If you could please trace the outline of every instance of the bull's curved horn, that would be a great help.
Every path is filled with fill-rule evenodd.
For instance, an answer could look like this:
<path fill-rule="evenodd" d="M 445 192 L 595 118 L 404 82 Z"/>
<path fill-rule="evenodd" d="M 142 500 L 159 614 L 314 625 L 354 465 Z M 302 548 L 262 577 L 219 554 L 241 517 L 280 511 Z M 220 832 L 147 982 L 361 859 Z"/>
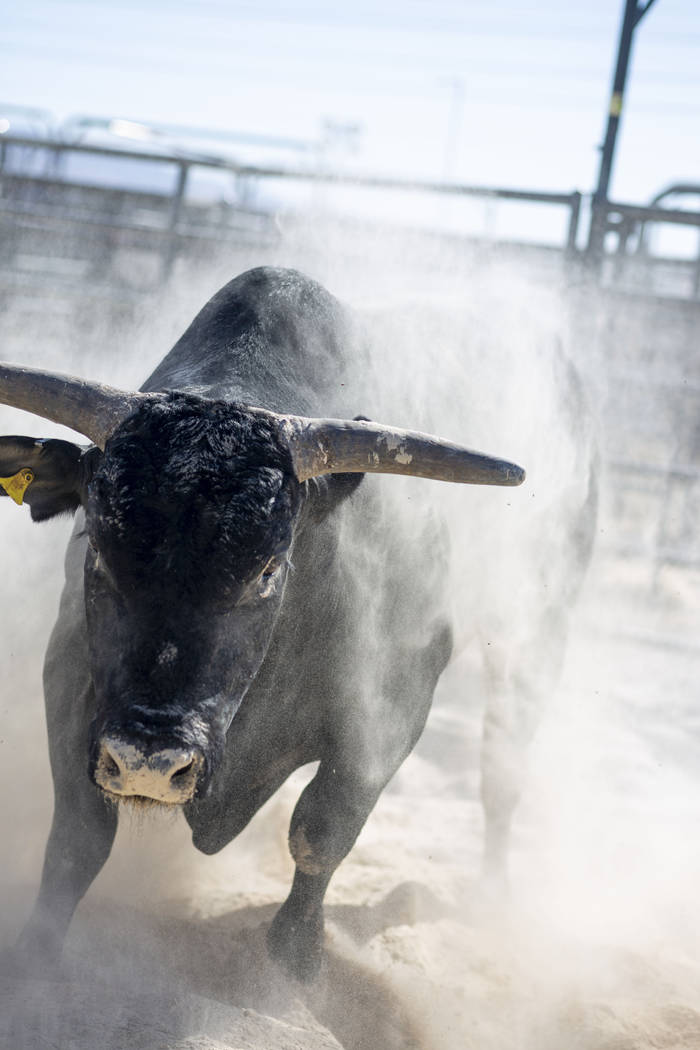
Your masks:
<path fill-rule="evenodd" d="M 282 432 L 289 446 L 297 479 L 301 481 L 317 476 L 332 473 L 370 472 L 408 475 L 460 483 L 512 486 L 520 485 L 525 480 L 525 471 L 516 464 L 480 453 L 426 434 L 394 428 L 369 422 L 285 416 L 281 425 Z"/>
<path fill-rule="evenodd" d="M 149 395 L 123 391 L 104 385 L 57 373 L 51 373 L 24 367 L 0 363 L 0 402 L 66 426 L 87 437 L 103 450 L 107 439 L 119 423 L 134 411 L 140 401 Z"/>

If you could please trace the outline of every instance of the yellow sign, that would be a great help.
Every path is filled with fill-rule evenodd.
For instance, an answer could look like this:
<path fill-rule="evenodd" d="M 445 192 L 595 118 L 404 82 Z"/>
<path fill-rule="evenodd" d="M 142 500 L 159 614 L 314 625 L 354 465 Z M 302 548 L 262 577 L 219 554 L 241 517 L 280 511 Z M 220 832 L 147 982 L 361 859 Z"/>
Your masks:
<path fill-rule="evenodd" d="M 29 468 L 23 468 L 13 476 L 8 478 L 4 478 L 0 477 L 0 485 L 13 500 L 18 505 L 22 505 L 25 493 L 28 487 L 34 479 L 34 474 Z"/>
<path fill-rule="evenodd" d="M 622 94 L 618 92 L 614 92 L 611 97 L 610 104 L 610 116 L 619 117 L 622 110 L 623 98 Z"/>

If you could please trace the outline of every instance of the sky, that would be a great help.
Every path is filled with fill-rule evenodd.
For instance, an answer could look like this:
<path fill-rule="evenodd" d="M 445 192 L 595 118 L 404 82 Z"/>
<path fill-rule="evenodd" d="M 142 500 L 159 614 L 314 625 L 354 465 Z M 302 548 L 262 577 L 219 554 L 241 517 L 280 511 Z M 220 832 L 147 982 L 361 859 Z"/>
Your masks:
<path fill-rule="evenodd" d="M 314 143 L 325 136 L 327 164 L 368 172 L 525 189 L 590 192 L 595 182 L 624 0 L 540 0 L 536 5 L 510 0 L 354 0 L 351 5 L 332 0 L 120 0 L 119 4 L 87 0 L 25 0 L 6 6 L 0 43 L 0 101 L 48 109 L 60 120 L 76 114 L 182 124 L 294 137 Z M 611 191 L 612 199 L 644 203 L 671 182 L 700 182 L 700 5 L 697 0 L 656 0 L 636 32 Z M 357 130 L 328 133 L 328 124 Z"/>

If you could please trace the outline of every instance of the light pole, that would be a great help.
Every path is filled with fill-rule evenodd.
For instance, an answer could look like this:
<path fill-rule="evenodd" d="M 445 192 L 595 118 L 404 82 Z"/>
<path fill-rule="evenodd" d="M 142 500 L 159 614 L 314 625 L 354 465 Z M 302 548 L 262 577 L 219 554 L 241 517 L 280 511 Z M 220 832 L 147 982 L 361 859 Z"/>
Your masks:
<path fill-rule="evenodd" d="M 597 186 L 593 196 L 591 221 L 588 246 L 588 254 L 595 259 L 602 257 L 607 221 L 607 201 L 617 135 L 624 103 L 624 92 L 635 28 L 656 0 L 647 0 L 643 3 L 638 0 L 625 0 L 623 17 L 618 46 L 617 59 L 609 105 L 605 140 L 600 148 L 601 154 Z"/>

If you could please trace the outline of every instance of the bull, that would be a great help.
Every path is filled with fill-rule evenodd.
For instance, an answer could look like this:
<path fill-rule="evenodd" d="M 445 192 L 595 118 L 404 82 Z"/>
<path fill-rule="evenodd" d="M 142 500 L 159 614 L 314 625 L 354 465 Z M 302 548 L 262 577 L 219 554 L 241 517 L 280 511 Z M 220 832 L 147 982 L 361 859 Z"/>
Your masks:
<path fill-rule="evenodd" d="M 452 653 L 452 627 L 440 595 L 444 567 L 440 540 L 396 549 L 373 581 L 377 611 L 371 638 L 357 613 L 352 554 L 344 543 L 344 521 L 360 514 L 368 532 L 383 527 L 381 495 L 362 480 L 367 473 L 402 474 L 462 483 L 518 486 L 525 476 L 521 467 L 417 432 L 399 430 L 362 419 L 331 418 L 344 375 L 350 321 L 343 307 L 317 283 L 294 271 L 259 267 L 232 280 L 210 300 L 138 393 L 15 366 L 0 366 L 0 401 L 69 427 L 88 438 L 91 445 L 21 436 L 0 438 L 0 480 L 4 494 L 29 505 L 33 521 L 76 512 L 59 615 L 46 654 L 44 682 L 55 807 L 37 902 L 17 946 L 24 957 L 55 962 L 76 906 L 110 855 L 121 803 L 183 808 L 196 849 L 213 855 L 233 839 L 295 769 L 315 761 L 319 767 L 294 808 L 288 839 L 296 867 L 290 892 L 266 935 L 271 956 L 297 979 L 312 980 L 322 959 L 324 895 L 332 875 L 351 848 L 382 790 L 420 737 L 439 678 Z M 357 668 L 375 659 L 379 648 L 385 656 L 371 701 L 357 684 Z M 513 804 L 496 790 L 491 810 L 492 835 L 502 836 Z"/>

